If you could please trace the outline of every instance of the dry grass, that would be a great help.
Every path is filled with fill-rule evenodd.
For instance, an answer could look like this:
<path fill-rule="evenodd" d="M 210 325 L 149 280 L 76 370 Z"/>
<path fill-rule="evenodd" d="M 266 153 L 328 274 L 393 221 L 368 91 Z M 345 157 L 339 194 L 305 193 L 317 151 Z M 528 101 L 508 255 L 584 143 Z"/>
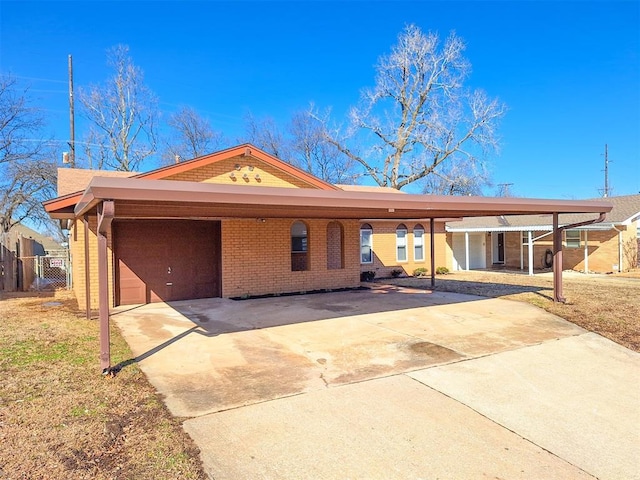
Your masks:
<path fill-rule="evenodd" d="M 114 378 L 100 376 L 98 359 L 98 326 L 96 320 L 86 320 L 78 310 L 76 301 L 67 291 L 46 294 L 25 294 L 0 297 L 0 361 L 2 376 L 0 384 L 0 478 L 7 479 L 206 479 L 199 458 L 197 448 L 183 430 L 180 421 L 171 416 L 154 390 L 135 364 L 127 366 Z M 131 358 L 131 354 L 121 336 L 112 329 L 112 355 L 114 364 Z"/>
<path fill-rule="evenodd" d="M 622 275 L 585 275 L 567 271 L 563 276 L 564 296 L 568 299 L 565 304 L 553 303 L 553 277 L 549 274 L 540 274 L 532 276 L 502 272 L 471 272 L 457 272 L 444 276 L 438 276 L 436 280 L 436 290 L 510 299 L 526 302 L 542 308 L 584 328 L 602 335 L 628 348 L 640 352 L 640 270 Z M 386 280 L 395 284 L 429 289 L 430 279 L 408 278 Z"/>

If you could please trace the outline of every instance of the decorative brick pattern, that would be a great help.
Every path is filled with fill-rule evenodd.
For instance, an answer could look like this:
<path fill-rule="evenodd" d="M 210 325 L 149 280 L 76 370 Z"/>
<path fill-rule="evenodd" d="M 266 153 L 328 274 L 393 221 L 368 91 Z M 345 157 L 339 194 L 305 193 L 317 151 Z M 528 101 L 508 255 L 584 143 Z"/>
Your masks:
<path fill-rule="evenodd" d="M 285 173 L 272 166 L 255 159 L 239 156 L 210 164 L 202 167 L 166 177 L 166 180 L 187 181 L 224 184 L 264 186 L 294 188 L 315 188 L 310 185 L 291 175 Z"/>

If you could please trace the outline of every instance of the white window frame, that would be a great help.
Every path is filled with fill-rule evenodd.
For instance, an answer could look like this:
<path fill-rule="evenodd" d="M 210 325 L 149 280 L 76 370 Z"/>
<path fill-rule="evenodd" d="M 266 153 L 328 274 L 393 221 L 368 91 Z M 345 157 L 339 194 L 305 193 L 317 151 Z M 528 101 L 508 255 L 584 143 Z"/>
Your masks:
<path fill-rule="evenodd" d="M 360 228 L 360 264 L 373 264 L 373 228 Z M 362 252 L 363 247 L 369 247 L 369 255 L 370 261 L 363 261 Z M 369 239 L 369 244 L 365 245 L 363 242 L 363 233 L 368 233 Z"/>
<path fill-rule="evenodd" d="M 582 239 L 581 230 L 565 230 L 565 248 L 582 248 Z M 570 233 L 572 234 L 570 239 Z M 574 235 L 577 234 L 577 236 Z"/>
<path fill-rule="evenodd" d="M 413 233 L 414 248 L 413 249 L 414 257 L 414 261 L 421 262 L 425 260 L 424 241 L 424 236 L 425 232 L 423 228 L 414 228 Z M 419 257 L 416 253 L 416 247 L 421 247 L 421 256 Z M 418 237 L 415 233 L 419 233 Z"/>
<path fill-rule="evenodd" d="M 404 263 L 408 262 L 407 242 L 407 238 L 408 232 L 406 228 L 396 228 L 396 261 L 399 263 Z M 398 254 L 401 248 L 404 248 L 404 253 L 405 259 L 400 259 Z M 402 232 L 404 236 L 398 236 Z"/>

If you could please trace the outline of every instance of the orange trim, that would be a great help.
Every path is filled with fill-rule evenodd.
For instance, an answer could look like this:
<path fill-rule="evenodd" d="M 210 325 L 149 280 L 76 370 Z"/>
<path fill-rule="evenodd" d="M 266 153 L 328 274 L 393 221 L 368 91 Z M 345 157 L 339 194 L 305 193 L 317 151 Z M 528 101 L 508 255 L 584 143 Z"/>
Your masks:
<path fill-rule="evenodd" d="M 279 170 L 291 175 L 308 184 L 316 187 L 322 190 L 339 190 L 339 188 L 314 176 L 275 157 L 252 145 L 247 143 L 211 154 L 194 159 L 136 175 L 130 178 L 151 179 L 163 179 L 169 176 L 174 175 L 241 155 L 248 155 L 260 160 Z"/>
<path fill-rule="evenodd" d="M 76 205 L 82 196 L 83 190 L 78 192 L 72 193 L 43 202 L 43 205 L 47 213 L 51 213 L 57 210 Z"/>

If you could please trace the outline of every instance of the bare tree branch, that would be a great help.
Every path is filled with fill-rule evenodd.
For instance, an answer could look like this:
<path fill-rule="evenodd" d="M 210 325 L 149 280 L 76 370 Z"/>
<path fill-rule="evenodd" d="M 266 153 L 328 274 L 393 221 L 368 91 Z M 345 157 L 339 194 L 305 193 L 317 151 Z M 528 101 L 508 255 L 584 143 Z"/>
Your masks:
<path fill-rule="evenodd" d="M 91 145 L 97 144 L 101 166 L 123 171 L 133 171 L 138 169 L 143 161 L 155 153 L 157 141 L 156 135 L 157 109 L 157 101 L 155 96 L 143 82 L 143 71 L 132 63 L 128 47 L 123 45 L 118 45 L 108 51 L 108 64 L 114 71 L 114 75 L 103 85 L 93 85 L 88 90 L 80 89 L 79 97 L 85 117 L 92 122 L 94 128 L 87 133 L 92 141 L 85 142 Z"/>
<path fill-rule="evenodd" d="M 506 111 L 506 107 L 496 99 L 490 99 L 481 91 L 470 92 L 463 86 L 470 72 L 470 65 L 463 55 L 465 46 L 462 40 L 452 33 L 441 46 L 438 36 L 434 33 L 424 34 L 417 26 L 409 25 L 400 35 L 390 54 L 381 57 L 378 63 L 375 86 L 362 92 L 359 106 L 350 109 L 348 129 L 344 133 L 339 129 L 330 130 L 327 123 L 317 114 L 313 116 L 323 123 L 327 141 L 352 160 L 360 164 L 379 185 L 400 189 L 437 172 L 444 163 L 461 163 L 471 167 L 482 160 L 483 156 L 497 147 L 496 124 Z M 362 150 L 366 155 L 355 153 Z"/>
<path fill-rule="evenodd" d="M 28 219 L 35 223 L 50 223 L 50 219 L 44 210 L 41 202 L 55 195 L 56 173 L 55 157 L 41 133 L 44 121 L 40 111 L 30 106 L 28 94 L 28 90 L 20 87 L 14 78 L 0 75 L 0 232 L 7 232 L 15 225 Z"/>
<path fill-rule="evenodd" d="M 164 162 L 168 164 L 182 160 L 195 158 L 219 150 L 225 141 L 222 133 L 213 130 L 209 121 L 201 116 L 191 107 L 183 106 L 175 113 L 171 115 L 167 123 L 171 128 L 174 133 L 167 143 L 163 158 Z"/>

